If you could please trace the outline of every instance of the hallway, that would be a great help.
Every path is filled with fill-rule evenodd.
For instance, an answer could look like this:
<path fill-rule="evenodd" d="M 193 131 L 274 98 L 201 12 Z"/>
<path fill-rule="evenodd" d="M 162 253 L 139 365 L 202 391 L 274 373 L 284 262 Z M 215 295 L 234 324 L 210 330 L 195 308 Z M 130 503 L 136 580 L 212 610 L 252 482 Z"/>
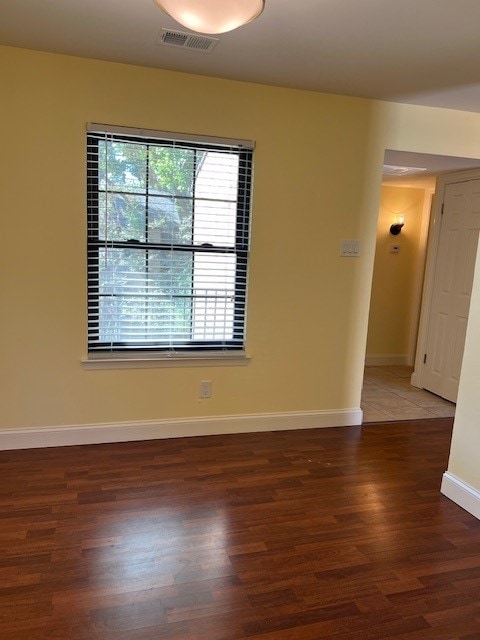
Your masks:
<path fill-rule="evenodd" d="M 396 366 L 366 366 L 365 371 L 361 407 L 364 413 L 364 423 L 392 421 L 398 420 L 421 419 L 440 417 L 454 417 L 456 405 L 427 391 L 411 386 L 410 381 L 412 370 L 411 366 Z"/>

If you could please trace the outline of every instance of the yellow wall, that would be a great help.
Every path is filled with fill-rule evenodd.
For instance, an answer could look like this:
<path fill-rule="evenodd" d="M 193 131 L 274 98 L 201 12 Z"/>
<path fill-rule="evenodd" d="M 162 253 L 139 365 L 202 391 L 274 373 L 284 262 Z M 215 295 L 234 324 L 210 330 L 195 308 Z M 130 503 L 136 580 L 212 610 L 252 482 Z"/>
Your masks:
<path fill-rule="evenodd" d="M 367 356 L 374 357 L 402 356 L 408 361 L 411 343 L 412 315 L 418 312 L 414 307 L 418 272 L 422 224 L 426 193 L 424 189 L 389 186 L 382 186 L 377 228 L 377 236 L 367 340 Z M 405 224 L 400 234 L 395 237 L 388 231 L 398 215 L 404 216 Z M 393 244 L 401 248 L 399 253 L 393 253 L 389 250 Z"/>
<path fill-rule="evenodd" d="M 1 158 L 2 242 L 0 274 L 2 291 L 0 388 L 1 428 L 93 423 L 216 415 L 351 408 L 359 406 L 365 347 L 382 160 L 385 148 L 474 157 L 480 156 L 480 116 L 476 114 L 385 103 L 256 85 L 4 47 L 0 49 L 2 148 Z M 86 343 L 85 234 L 85 123 L 92 122 L 256 140 L 247 350 L 251 358 L 249 366 L 86 371 L 80 366 Z M 338 257 L 341 238 L 360 238 L 363 256 L 357 260 Z M 199 380 L 213 380 L 213 399 L 198 401 Z"/>

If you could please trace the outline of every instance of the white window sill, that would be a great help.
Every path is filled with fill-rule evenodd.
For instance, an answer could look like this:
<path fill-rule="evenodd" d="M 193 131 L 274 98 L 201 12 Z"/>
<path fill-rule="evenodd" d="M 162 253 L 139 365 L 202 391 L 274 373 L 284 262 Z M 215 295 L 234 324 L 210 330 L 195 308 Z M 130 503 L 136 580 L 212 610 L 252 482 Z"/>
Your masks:
<path fill-rule="evenodd" d="M 116 369 L 130 369 L 176 367 L 200 367 L 223 366 L 243 366 L 249 364 L 250 358 L 243 352 L 214 352 L 206 354 L 196 354 L 192 353 L 167 355 L 163 354 L 103 354 L 89 355 L 81 359 L 83 370 Z"/>

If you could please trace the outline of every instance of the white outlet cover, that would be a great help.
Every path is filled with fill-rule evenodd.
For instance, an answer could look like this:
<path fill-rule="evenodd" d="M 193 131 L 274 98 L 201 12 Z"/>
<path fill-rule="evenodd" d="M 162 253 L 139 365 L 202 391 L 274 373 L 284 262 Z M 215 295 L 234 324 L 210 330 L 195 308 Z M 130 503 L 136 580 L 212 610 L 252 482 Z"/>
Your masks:
<path fill-rule="evenodd" d="M 201 381 L 200 384 L 199 397 L 202 399 L 211 398 L 212 392 L 212 385 L 211 381 Z"/>

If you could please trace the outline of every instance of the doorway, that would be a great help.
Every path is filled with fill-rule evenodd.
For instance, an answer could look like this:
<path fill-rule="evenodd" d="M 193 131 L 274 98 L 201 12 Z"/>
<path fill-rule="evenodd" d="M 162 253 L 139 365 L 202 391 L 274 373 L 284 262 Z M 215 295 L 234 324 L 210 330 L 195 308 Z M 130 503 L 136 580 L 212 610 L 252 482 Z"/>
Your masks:
<path fill-rule="evenodd" d="M 451 416 L 455 406 L 447 400 L 424 390 L 419 352 L 429 333 L 425 319 L 418 321 L 425 316 L 425 301 L 422 297 L 425 266 L 431 273 L 435 266 L 431 248 L 426 262 L 427 242 L 430 227 L 430 246 L 435 230 L 435 216 L 431 215 L 433 195 L 444 178 L 457 170 L 466 170 L 480 166 L 479 160 L 386 150 L 380 209 L 378 217 L 377 240 L 371 302 L 362 408 L 364 409 L 364 422 L 379 421 L 385 419 L 418 419 L 439 416 Z M 396 223 L 401 225 L 397 236 L 390 233 L 390 227 Z M 424 290 L 432 298 L 430 289 Z"/>

